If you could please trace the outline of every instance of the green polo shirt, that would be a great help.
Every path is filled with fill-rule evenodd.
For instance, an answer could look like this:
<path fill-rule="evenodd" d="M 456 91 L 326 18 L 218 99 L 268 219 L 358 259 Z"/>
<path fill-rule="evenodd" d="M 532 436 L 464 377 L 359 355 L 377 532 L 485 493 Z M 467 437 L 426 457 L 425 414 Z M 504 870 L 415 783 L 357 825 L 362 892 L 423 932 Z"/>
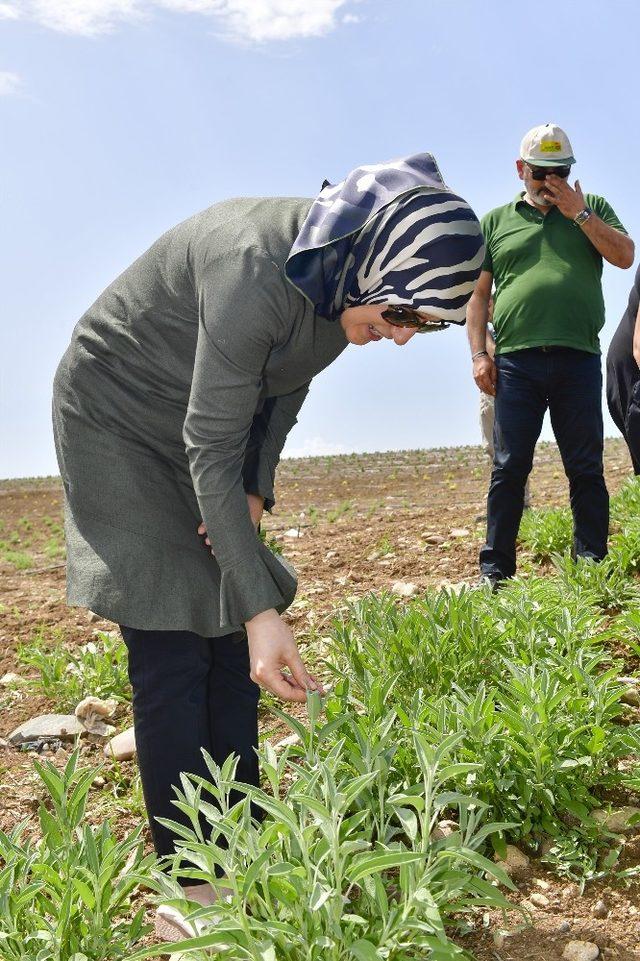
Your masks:
<path fill-rule="evenodd" d="M 495 332 L 497 354 L 546 345 L 564 346 L 600 354 L 598 334 L 604 324 L 605 316 L 601 280 L 603 259 L 582 230 L 553 206 L 545 216 L 518 194 L 513 202 L 490 211 L 481 221 L 487 249 L 482 269 L 492 272 L 495 286 L 493 323 Z M 602 197 L 587 194 L 584 201 L 604 222 L 626 234 L 625 229 L 609 204 Z"/>

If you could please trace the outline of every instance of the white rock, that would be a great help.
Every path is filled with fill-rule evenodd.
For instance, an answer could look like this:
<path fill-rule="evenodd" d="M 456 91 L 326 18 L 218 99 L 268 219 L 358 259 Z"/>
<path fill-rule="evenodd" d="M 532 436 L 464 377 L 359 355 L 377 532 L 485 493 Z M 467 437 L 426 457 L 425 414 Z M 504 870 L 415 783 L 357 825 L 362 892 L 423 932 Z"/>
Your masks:
<path fill-rule="evenodd" d="M 469 586 L 468 582 L 462 581 L 452 582 L 448 580 L 444 579 L 438 585 L 440 589 L 444 590 L 457 595 L 461 594 L 463 590 L 467 589 Z"/>
<path fill-rule="evenodd" d="M 609 912 L 607 907 L 604 901 L 601 899 L 596 901 L 592 908 L 591 914 L 595 917 L 601 919 L 607 918 Z"/>
<path fill-rule="evenodd" d="M 101 616 L 89 610 L 88 614 L 88 618 L 90 623 L 95 623 L 101 620 L 102 620 Z"/>
<path fill-rule="evenodd" d="M 534 878 L 532 883 L 539 888 L 544 891 L 549 890 L 550 885 L 547 881 L 542 879 Z"/>
<path fill-rule="evenodd" d="M 513 845 L 507 845 L 506 850 L 506 859 L 502 859 L 497 853 L 494 858 L 511 878 L 525 874 L 529 868 L 530 862 L 529 857 Z"/>
<path fill-rule="evenodd" d="M 298 734 L 293 733 L 275 744 L 274 747 L 275 750 L 279 750 L 289 746 L 292 746 L 300 743 L 300 738 Z"/>
<path fill-rule="evenodd" d="M 417 585 L 411 582 L 397 581 L 392 584 L 391 591 L 398 596 L 403 597 L 413 597 L 418 591 Z"/>
<path fill-rule="evenodd" d="M 506 929 L 497 929 L 492 935 L 492 940 L 495 946 L 499 949 L 504 948 L 508 938 L 519 932 Z"/>
<path fill-rule="evenodd" d="M 17 746 L 44 738 L 55 739 L 72 739 L 76 736 L 86 732 L 83 725 L 74 715 L 52 714 L 45 714 L 25 722 L 14 730 L 7 738 L 12 745 Z"/>
<path fill-rule="evenodd" d="M 303 537 L 303 532 L 296 528 L 291 528 L 284 532 L 283 536 L 290 538 L 299 538 Z"/>
<path fill-rule="evenodd" d="M 600 954 L 598 946 L 592 942 L 575 940 L 577 941 L 570 941 L 566 946 L 563 952 L 562 957 L 567 961 L 596 961 Z"/>
<path fill-rule="evenodd" d="M 592 817 L 606 829 L 614 833 L 623 833 L 634 829 L 637 825 L 630 825 L 629 820 L 633 817 L 640 814 L 640 808 L 633 806 L 625 806 L 611 811 L 600 809 L 592 811 Z"/>
<path fill-rule="evenodd" d="M 10 686 L 24 682 L 24 678 L 17 674 L 13 672 L 9 672 L 0 677 L 0 685 L 5 686 Z"/>
<path fill-rule="evenodd" d="M 533 892 L 529 898 L 530 902 L 537 907 L 547 907 L 550 903 L 548 898 L 540 892 Z"/>
<path fill-rule="evenodd" d="M 460 829 L 458 823 L 452 820 L 441 820 L 435 826 L 430 835 L 430 839 L 435 842 L 450 836 Z"/>
<path fill-rule="evenodd" d="M 105 756 L 118 760 L 128 760 L 134 757 L 136 753 L 136 746 L 134 728 L 132 727 L 123 732 L 119 733 L 106 744 L 103 750 Z"/>
<path fill-rule="evenodd" d="M 101 736 L 109 736 L 115 732 L 115 727 L 103 720 L 114 715 L 118 702 L 114 699 L 104 700 L 91 695 L 83 699 L 75 708 L 75 715 L 89 732 Z"/>
<path fill-rule="evenodd" d="M 622 703 L 636 707 L 640 706 L 640 692 L 636 685 L 626 685 L 625 689 L 620 699 Z"/>
<path fill-rule="evenodd" d="M 469 536 L 470 532 L 467 528 L 453 528 L 450 532 L 450 537 L 455 538 L 463 538 Z"/>

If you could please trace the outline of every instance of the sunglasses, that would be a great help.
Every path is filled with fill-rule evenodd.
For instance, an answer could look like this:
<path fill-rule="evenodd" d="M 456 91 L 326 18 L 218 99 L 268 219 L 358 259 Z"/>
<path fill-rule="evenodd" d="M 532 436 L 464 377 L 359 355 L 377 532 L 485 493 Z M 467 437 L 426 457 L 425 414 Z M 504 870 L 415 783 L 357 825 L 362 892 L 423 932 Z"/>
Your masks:
<path fill-rule="evenodd" d="M 381 314 L 382 318 L 393 326 L 404 328 L 413 328 L 419 333 L 424 333 L 433 331 L 444 330 L 450 325 L 444 321 L 433 319 L 427 319 L 415 309 L 406 305 L 389 305 Z"/>
<path fill-rule="evenodd" d="M 571 170 L 571 166 L 545 167 L 538 167 L 527 164 L 531 172 L 532 178 L 537 181 L 542 181 L 548 176 L 552 174 L 564 179 L 568 177 Z"/>

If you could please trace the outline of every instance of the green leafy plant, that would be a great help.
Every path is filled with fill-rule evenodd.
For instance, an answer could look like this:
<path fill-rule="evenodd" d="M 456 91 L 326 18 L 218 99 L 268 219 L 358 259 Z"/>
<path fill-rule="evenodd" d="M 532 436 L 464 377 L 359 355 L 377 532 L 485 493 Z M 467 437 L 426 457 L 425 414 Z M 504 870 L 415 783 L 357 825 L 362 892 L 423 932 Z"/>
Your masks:
<path fill-rule="evenodd" d="M 327 511 L 326 517 L 328 522 L 332 524 L 341 517 L 350 512 L 353 506 L 350 501 L 343 501 L 335 508 Z"/>
<path fill-rule="evenodd" d="M 602 582 L 591 590 L 575 584 L 575 563 L 569 575 L 516 582 L 496 596 L 472 591 L 431 593 L 401 608 L 390 598 L 369 597 L 355 606 L 333 629 L 330 662 L 337 679 L 334 696 L 340 700 L 335 716 L 356 709 L 372 724 L 391 710 L 398 714 L 396 766 L 410 782 L 417 776 L 409 744 L 413 731 L 420 730 L 434 745 L 454 732 L 460 737 L 454 754 L 461 763 L 477 763 L 474 773 L 455 776 L 451 789 L 472 792 L 488 806 L 491 819 L 514 823 L 507 836 L 534 844 L 544 835 L 562 838 L 573 819 L 588 819 L 591 810 L 600 804 L 596 791 L 626 783 L 618 764 L 620 758 L 637 755 L 640 745 L 640 727 L 622 725 L 626 709 L 619 703 L 623 689 L 616 679 L 620 669 L 603 646 L 614 629 L 603 618 Z"/>
<path fill-rule="evenodd" d="M 481 823 L 487 806 L 474 797 L 444 790 L 455 771 L 473 770 L 474 764 L 451 765 L 451 755 L 458 738 L 454 734 L 435 747 L 416 731 L 412 739 L 418 781 L 403 784 L 394 766 L 393 715 L 367 734 L 368 749 L 364 756 L 349 746 L 358 743 L 360 718 L 351 714 L 319 724 L 319 701 L 310 699 L 311 728 L 289 719 L 302 744 L 279 755 L 267 745 L 261 758 L 268 791 L 236 783 L 232 759 L 220 769 L 207 757 L 211 781 L 184 775 L 176 804 L 191 822 L 191 827 L 165 821 L 182 839 L 173 875 L 229 888 L 231 894 L 207 908 L 187 904 L 178 886 L 157 874 L 158 889 L 193 920 L 211 924 L 206 934 L 164 949 L 204 957 L 203 948 L 214 947 L 222 959 L 277 959 L 281 961 L 400 961 L 455 961 L 469 956 L 449 939 L 445 925 L 455 926 L 460 916 L 474 907 L 509 907 L 509 902 L 487 877 L 513 887 L 503 871 L 480 852 L 488 837 L 506 826 Z M 456 817 L 459 828 L 446 837 L 434 836 L 434 829 L 445 812 Z M 130 961 L 151 957 L 151 949 L 136 953 Z M 203 817 L 212 832 L 209 840 L 202 830 Z M 234 790 L 245 796 L 234 800 Z"/>
<path fill-rule="evenodd" d="M 72 709 L 86 696 L 91 694 L 101 698 L 112 697 L 124 702 L 132 699 L 127 671 L 127 655 L 125 646 L 119 635 L 103 632 L 96 632 L 94 639 L 81 646 L 64 643 L 60 635 L 47 638 L 42 627 L 29 642 L 20 646 L 17 653 L 19 662 L 36 670 L 39 676 L 29 680 L 30 687 L 40 689 L 61 709 Z"/>
<path fill-rule="evenodd" d="M 640 588 L 637 582 L 617 565 L 618 556 L 614 554 L 599 562 L 583 558 L 574 560 L 567 556 L 563 558 L 556 558 L 554 562 L 560 582 L 567 593 L 579 593 L 584 601 L 592 604 L 607 612 L 623 612 L 629 604 L 640 601 Z"/>
<path fill-rule="evenodd" d="M 259 538 L 273 554 L 282 554 L 282 547 L 276 537 L 269 537 L 267 531 L 261 529 L 259 532 Z"/>
<path fill-rule="evenodd" d="M 70 757 L 64 769 L 59 772 L 52 763 L 34 763 L 47 795 L 39 809 L 41 840 L 33 841 L 26 837 L 27 824 L 22 824 L 9 834 L 0 831 L 0 956 L 6 961 L 116 961 L 129 957 L 133 947 L 147 931 L 143 922 L 144 908 L 135 909 L 132 902 L 143 879 L 148 876 L 155 859 L 144 855 L 140 828 L 118 842 L 107 823 L 96 829 L 85 821 L 87 795 L 98 770 L 79 767 L 79 754 L 76 750 Z"/>
<path fill-rule="evenodd" d="M 11 565 L 18 570 L 26 570 L 34 566 L 34 561 L 32 556 L 24 551 L 15 550 L 6 542 L 0 541 L 0 559 Z"/>
<path fill-rule="evenodd" d="M 535 559 L 542 562 L 548 561 L 556 554 L 562 554 L 571 548 L 573 536 L 573 530 L 571 512 L 567 509 L 541 510 L 532 509 L 524 512 L 520 525 L 519 540 L 522 545 L 532 552 Z"/>
<path fill-rule="evenodd" d="M 640 517 L 640 479 L 637 477 L 630 477 L 622 486 L 615 495 L 611 498 L 610 505 L 611 520 L 614 525 L 621 525 L 627 522 Z"/>

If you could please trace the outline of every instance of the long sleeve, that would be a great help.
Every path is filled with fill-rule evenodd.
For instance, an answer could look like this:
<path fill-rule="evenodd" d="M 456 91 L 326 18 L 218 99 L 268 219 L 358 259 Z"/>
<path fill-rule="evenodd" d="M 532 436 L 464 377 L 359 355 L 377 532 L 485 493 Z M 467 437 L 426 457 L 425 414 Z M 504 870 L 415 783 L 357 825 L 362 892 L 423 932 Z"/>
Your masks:
<path fill-rule="evenodd" d="M 297 422 L 297 416 L 309 390 L 309 382 L 289 394 L 268 399 L 259 414 L 254 417 L 246 450 L 243 472 L 245 492 L 262 496 L 265 502 L 265 510 L 271 510 L 275 503 L 274 488 L 276 469 L 288 434 Z"/>
<path fill-rule="evenodd" d="M 270 608 L 285 609 L 292 601 L 297 584 L 290 571 L 260 542 L 250 518 L 243 481 L 245 454 L 260 396 L 264 368 L 270 353 L 286 335 L 289 309 L 285 282 L 268 256 L 254 249 L 243 249 L 197 267 L 195 277 L 199 303 L 199 330 L 190 396 L 183 432 L 195 492 L 221 574 L 220 601 L 221 627 L 233 627 Z M 271 435 L 267 427 L 265 441 Z"/>

